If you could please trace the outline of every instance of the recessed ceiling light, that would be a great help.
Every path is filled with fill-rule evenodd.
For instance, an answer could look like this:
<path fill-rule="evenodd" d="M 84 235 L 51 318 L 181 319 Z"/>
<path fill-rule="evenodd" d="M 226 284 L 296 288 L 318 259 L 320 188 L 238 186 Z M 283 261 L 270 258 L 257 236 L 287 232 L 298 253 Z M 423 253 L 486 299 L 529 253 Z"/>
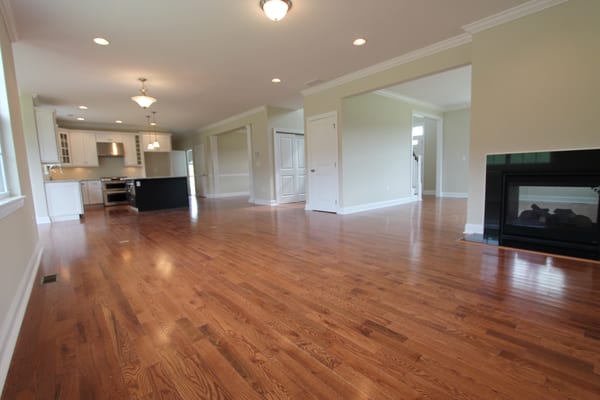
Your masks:
<path fill-rule="evenodd" d="M 110 44 L 110 42 L 106 39 L 101 37 L 97 37 L 93 39 L 94 43 L 95 43 L 102 46 L 106 46 Z"/>
<path fill-rule="evenodd" d="M 158 124 L 155 122 L 151 122 L 150 124 L 151 126 L 155 126 Z"/>
<path fill-rule="evenodd" d="M 366 39 L 362 38 L 357 38 L 357 39 L 353 41 L 353 45 L 359 47 L 357 46 L 362 46 L 366 44 L 367 43 Z"/>
<path fill-rule="evenodd" d="M 281 79 L 277 78 L 273 78 L 272 81 L 274 83 L 281 83 Z"/>
<path fill-rule="evenodd" d="M 81 105 L 77 107 L 82 110 L 87 110 L 88 108 L 88 107 L 84 105 Z"/>
<path fill-rule="evenodd" d="M 123 122 L 122 120 L 116 120 L 115 123 L 120 124 L 124 123 Z"/>
<path fill-rule="evenodd" d="M 83 121 L 86 119 L 82 117 L 80 117 L 75 118 L 79 121 Z"/>

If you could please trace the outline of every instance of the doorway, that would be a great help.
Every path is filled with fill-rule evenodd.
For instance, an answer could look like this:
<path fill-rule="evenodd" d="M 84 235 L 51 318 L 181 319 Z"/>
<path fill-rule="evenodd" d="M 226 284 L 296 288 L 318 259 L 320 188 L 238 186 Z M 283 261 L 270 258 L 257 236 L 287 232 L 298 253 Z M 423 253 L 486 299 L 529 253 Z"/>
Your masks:
<path fill-rule="evenodd" d="M 192 196 L 196 197 L 196 186 L 195 179 L 193 150 L 189 148 L 186 152 L 186 159 L 187 173 L 189 193 Z"/>
<path fill-rule="evenodd" d="M 306 177 L 305 154 L 305 145 L 304 134 L 301 132 L 281 131 L 274 129 L 274 136 L 276 199 L 278 204 L 280 204 L 305 201 L 305 185 Z"/>
<path fill-rule="evenodd" d="M 319 211 L 334 212 L 338 211 L 339 184 L 338 167 L 338 147 L 337 124 L 337 113 L 334 112 L 307 118 L 307 132 L 308 166 L 309 170 L 308 177 L 308 193 L 306 209 Z"/>
<path fill-rule="evenodd" d="M 442 158 L 443 154 L 442 149 L 442 132 L 443 120 L 436 116 L 427 115 L 417 112 L 413 112 L 412 117 L 412 137 L 413 169 L 412 180 L 413 194 L 420 197 L 423 195 L 434 195 L 441 198 L 442 186 L 442 168 L 443 162 Z"/>

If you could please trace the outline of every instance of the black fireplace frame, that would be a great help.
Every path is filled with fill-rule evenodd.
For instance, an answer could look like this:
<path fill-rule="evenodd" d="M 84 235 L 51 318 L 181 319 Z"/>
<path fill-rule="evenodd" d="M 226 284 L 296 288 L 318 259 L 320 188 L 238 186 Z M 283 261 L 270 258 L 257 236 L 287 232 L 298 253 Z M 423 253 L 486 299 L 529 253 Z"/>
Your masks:
<path fill-rule="evenodd" d="M 542 186 L 554 184 L 565 186 L 583 186 L 582 182 L 594 181 L 600 177 L 600 149 L 585 150 L 487 155 L 484 230 L 484 241 L 510 247 L 520 248 L 592 259 L 600 261 L 600 221 L 595 221 L 594 231 L 579 237 L 575 234 L 565 235 L 564 239 L 551 232 L 545 236 L 539 234 L 541 230 L 526 228 L 518 229 L 505 223 L 506 208 L 509 201 L 508 187 L 511 182 L 520 181 L 535 186 Z M 600 185 L 600 180 L 595 184 Z"/>

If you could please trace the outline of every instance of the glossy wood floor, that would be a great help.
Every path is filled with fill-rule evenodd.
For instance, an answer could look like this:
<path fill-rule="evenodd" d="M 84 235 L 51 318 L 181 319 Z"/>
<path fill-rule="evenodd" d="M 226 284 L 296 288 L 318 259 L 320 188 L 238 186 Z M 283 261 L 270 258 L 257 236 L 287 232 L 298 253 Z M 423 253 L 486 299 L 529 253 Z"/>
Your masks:
<path fill-rule="evenodd" d="M 301 205 L 256 208 L 239 200 L 200 200 L 197 209 L 160 212 L 137 215 L 122 209 L 87 211 L 84 223 L 57 223 L 44 233 L 46 247 L 40 273 L 59 273 L 59 282 L 35 286 L 5 387 L 3 399 L 491 399 L 600 399 L 600 265 L 591 263 L 460 242 L 466 204 L 462 199 L 433 200 L 347 216 L 304 211 Z"/>

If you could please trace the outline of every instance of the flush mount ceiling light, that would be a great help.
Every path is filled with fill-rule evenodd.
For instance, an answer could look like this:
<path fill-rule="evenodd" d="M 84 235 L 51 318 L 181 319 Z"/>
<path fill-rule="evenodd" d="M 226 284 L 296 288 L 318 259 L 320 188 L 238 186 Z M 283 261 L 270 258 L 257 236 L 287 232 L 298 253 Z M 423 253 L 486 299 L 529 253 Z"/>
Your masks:
<path fill-rule="evenodd" d="M 292 3 L 291 0 L 260 0 L 260 7 L 265 13 L 268 18 L 276 22 L 284 18 L 292 7 Z"/>
<path fill-rule="evenodd" d="M 88 108 L 88 107 L 84 105 L 81 105 L 77 107 L 82 110 L 87 110 Z"/>
<path fill-rule="evenodd" d="M 366 39 L 362 38 L 357 38 L 357 39 L 353 41 L 353 45 L 358 47 L 361 46 L 365 45 L 367 43 Z"/>
<path fill-rule="evenodd" d="M 142 87 L 140 91 L 142 95 L 135 96 L 131 98 L 134 102 L 135 102 L 141 107 L 145 109 L 149 107 L 154 103 L 157 101 L 154 97 L 147 96 L 146 92 L 145 83 L 147 79 L 145 78 L 138 78 L 138 80 L 142 83 Z"/>
<path fill-rule="evenodd" d="M 272 83 L 281 83 L 281 79 L 277 78 L 273 78 L 272 81 Z"/>
<path fill-rule="evenodd" d="M 101 37 L 97 37 L 93 39 L 94 43 L 98 44 L 96 45 L 106 46 L 110 44 L 110 42 L 106 39 Z"/>
<path fill-rule="evenodd" d="M 79 121 L 83 121 L 86 119 L 82 117 L 80 117 L 75 118 Z"/>
<path fill-rule="evenodd" d="M 124 123 L 123 122 L 122 120 L 116 120 L 115 123 L 120 124 Z"/>

